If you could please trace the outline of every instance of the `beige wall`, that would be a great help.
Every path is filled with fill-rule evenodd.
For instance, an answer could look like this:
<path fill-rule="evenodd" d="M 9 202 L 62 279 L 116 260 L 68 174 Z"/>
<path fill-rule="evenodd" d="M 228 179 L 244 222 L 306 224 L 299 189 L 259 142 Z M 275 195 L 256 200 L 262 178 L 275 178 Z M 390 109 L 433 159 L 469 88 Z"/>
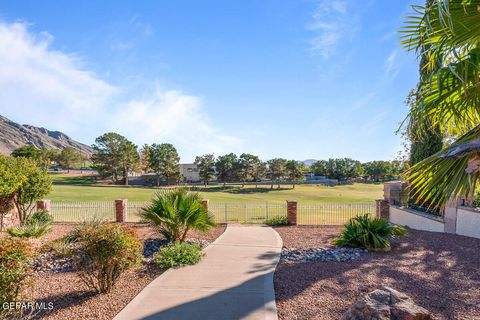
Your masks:
<path fill-rule="evenodd" d="M 441 218 L 437 219 L 433 217 L 429 217 L 419 212 L 401 207 L 390 205 L 390 221 L 393 223 L 409 227 L 413 229 L 429 231 L 436 232 L 444 232 L 444 224 Z"/>
<path fill-rule="evenodd" d="M 457 211 L 456 234 L 462 235 L 471 237 L 480 238 L 480 212 L 472 208 L 463 207 L 459 207 Z"/>

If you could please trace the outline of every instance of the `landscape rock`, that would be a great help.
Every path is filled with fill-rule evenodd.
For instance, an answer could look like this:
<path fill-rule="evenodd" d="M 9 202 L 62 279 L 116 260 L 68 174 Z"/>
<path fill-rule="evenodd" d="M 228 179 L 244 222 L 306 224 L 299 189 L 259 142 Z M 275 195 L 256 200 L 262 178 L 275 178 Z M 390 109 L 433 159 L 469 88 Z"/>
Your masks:
<path fill-rule="evenodd" d="M 342 320 L 429 320 L 434 319 L 429 311 L 415 304 L 411 298 L 405 294 L 388 287 L 383 287 L 369 293 L 362 299 L 351 306 L 347 312 L 343 315 Z"/>
<path fill-rule="evenodd" d="M 367 252 L 367 250 L 356 248 L 351 248 L 338 247 L 334 248 L 283 248 L 281 257 L 281 261 L 286 262 L 324 262 L 333 261 L 337 262 L 344 261 L 356 260 L 360 257 L 362 253 Z"/>

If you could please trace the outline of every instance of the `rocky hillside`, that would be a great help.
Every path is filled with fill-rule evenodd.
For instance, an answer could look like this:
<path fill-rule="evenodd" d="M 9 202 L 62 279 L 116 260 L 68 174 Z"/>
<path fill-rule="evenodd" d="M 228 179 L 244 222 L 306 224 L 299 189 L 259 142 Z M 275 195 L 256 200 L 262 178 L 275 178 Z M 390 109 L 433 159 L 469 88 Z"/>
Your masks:
<path fill-rule="evenodd" d="M 17 148 L 27 144 L 33 145 L 40 148 L 54 149 L 52 148 L 62 149 L 66 147 L 72 147 L 86 155 L 91 155 L 93 151 L 91 147 L 76 141 L 61 132 L 55 131 L 50 131 L 46 129 L 28 125 L 20 125 L 4 117 L 0 116 L 0 153 L 7 155 Z"/>

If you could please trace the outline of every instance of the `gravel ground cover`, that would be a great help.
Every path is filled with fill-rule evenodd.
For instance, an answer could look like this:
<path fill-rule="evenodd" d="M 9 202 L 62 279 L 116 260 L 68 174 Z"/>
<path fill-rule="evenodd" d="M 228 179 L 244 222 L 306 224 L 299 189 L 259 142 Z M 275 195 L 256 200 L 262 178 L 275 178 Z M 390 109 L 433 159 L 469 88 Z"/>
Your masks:
<path fill-rule="evenodd" d="M 431 312 L 439 319 L 480 319 L 480 240 L 461 236 L 413 230 L 409 230 L 409 235 L 395 242 L 390 252 L 372 252 L 362 253 L 359 259 L 351 261 L 335 262 L 317 262 L 295 263 L 280 261 L 275 274 L 275 290 L 279 319 L 340 319 L 342 315 L 351 305 L 365 294 L 382 286 L 389 286 L 407 294 L 418 304 Z M 275 228 L 282 238 L 287 248 L 310 248 L 331 246 L 331 240 L 340 233 L 341 228 L 323 227 L 283 227 Z"/>
<path fill-rule="evenodd" d="M 43 311 L 34 318 L 41 319 L 111 319 L 149 283 L 164 271 L 153 264 L 147 262 L 150 260 L 146 258 L 141 268 L 125 272 L 121 277 L 112 291 L 103 295 L 95 295 L 81 282 L 74 272 L 69 271 L 68 266 L 63 269 L 65 263 L 61 261 L 57 264 L 53 263 L 53 270 L 48 270 L 44 268 L 43 272 L 34 272 L 34 294 L 35 301 L 42 302 L 53 302 L 53 309 Z M 73 229 L 73 225 L 55 224 L 51 232 L 45 236 L 31 241 L 35 248 L 39 249 L 44 244 L 64 236 Z M 189 239 L 204 246 L 213 241 L 224 232 L 225 226 L 219 226 L 214 228 L 207 234 L 198 233 L 193 231 L 189 233 Z M 157 245 L 165 242 L 148 226 L 139 224 L 129 225 L 136 229 L 140 237 L 150 243 L 149 253 L 152 251 L 152 244 Z M 58 265 L 60 270 L 56 270 Z"/>

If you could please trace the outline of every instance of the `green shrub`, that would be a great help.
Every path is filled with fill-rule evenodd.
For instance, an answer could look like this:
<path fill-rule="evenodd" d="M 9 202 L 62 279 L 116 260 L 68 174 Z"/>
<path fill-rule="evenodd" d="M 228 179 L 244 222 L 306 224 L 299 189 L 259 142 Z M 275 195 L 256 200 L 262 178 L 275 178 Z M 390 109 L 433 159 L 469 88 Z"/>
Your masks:
<path fill-rule="evenodd" d="M 167 269 L 187 265 L 192 265 L 198 263 L 201 259 L 203 254 L 200 246 L 196 244 L 192 244 L 184 242 L 175 242 L 163 248 L 162 248 L 155 254 L 154 258 L 154 262 L 164 269 Z"/>
<path fill-rule="evenodd" d="M 53 223 L 53 217 L 47 212 L 49 211 L 36 211 L 29 219 L 29 221 L 34 221 L 43 224 L 49 224 Z"/>
<path fill-rule="evenodd" d="M 31 269 L 30 260 L 32 255 L 29 243 L 23 240 L 8 238 L 0 239 L 0 307 L 5 302 L 21 301 L 25 290 L 30 284 Z M 2 313 L 0 308 L 0 318 Z"/>
<path fill-rule="evenodd" d="M 286 216 L 272 216 L 272 217 L 267 218 L 265 223 L 270 226 L 283 226 L 288 225 L 288 217 Z"/>
<path fill-rule="evenodd" d="M 406 233 L 406 229 L 401 226 L 391 224 L 386 220 L 382 218 L 371 218 L 366 214 L 351 219 L 346 225 L 339 238 L 334 240 L 334 244 L 339 246 L 358 247 L 376 250 L 390 248 L 390 239 L 395 236 L 404 236 Z"/>
<path fill-rule="evenodd" d="M 30 216 L 26 222 L 22 225 L 18 227 L 12 228 L 7 229 L 7 233 L 12 237 L 27 238 L 33 237 L 37 238 L 42 236 L 50 231 L 50 226 L 54 219 L 45 211 L 39 211 Z"/>
<path fill-rule="evenodd" d="M 26 224 L 25 225 L 7 229 L 7 233 L 12 237 L 23 238 L 37 238 L 42 236 L 50 231 L 50 226 L 36 222 L 30 222 Z"/>
<path fill-rule="evenodd" d="M 79 271 L 79 277 L 88 287 L 99 293 L 104 293 L 110 291 L 115 284 L 121 274 L 128 269 L 139 266 L 142 260 L 142 245 L 141 241 L 134 230 L 120 225 L 103 223 L 98 225 L 86 224 L 79 226 L 77 230 L 73 231 L 74 237 L 70 237 L 76 245 L 72 252 L 75 264 L 75 269 Z"/>
<path fill-rule="evenodd" d="M 173 189 L 160 192 L 155 195 L 150 205 L 143 209 L 141 215 L 142 219 L 150 224 L 169 241 L 185 241 L 188 231 L 193 229 L 202 232 L 207 232 L 211 227 L 215 225 L 213 218 L 202 204 L 201 199 L 198 193 L 193 193 L 184 188 Z"/>

